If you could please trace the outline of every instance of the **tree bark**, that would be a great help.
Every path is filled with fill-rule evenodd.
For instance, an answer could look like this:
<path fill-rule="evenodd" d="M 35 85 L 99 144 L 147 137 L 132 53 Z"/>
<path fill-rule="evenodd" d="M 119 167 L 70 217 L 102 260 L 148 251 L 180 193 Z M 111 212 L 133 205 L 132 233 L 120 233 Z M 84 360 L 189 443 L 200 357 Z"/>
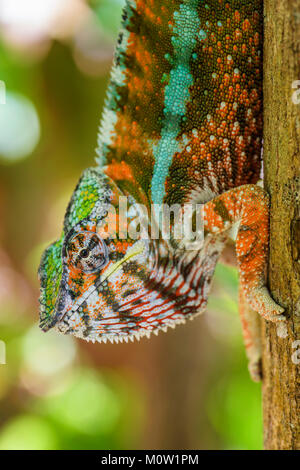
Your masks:
<path fill-rule="evenodd" d="M 282 326 L 278 328 L 269 322 L 263 322 L 262 330 L 263 350 L 263 400 L 265 449 L 300 450 L 300 276 L 300 88 L 300 0 L 265 0 L 264 83 L 264 147 L 265 187 L 271 197 L 269 277 L 270 289 L 276 301 L 285 307 L 288 319 L 286 332 Z"/>

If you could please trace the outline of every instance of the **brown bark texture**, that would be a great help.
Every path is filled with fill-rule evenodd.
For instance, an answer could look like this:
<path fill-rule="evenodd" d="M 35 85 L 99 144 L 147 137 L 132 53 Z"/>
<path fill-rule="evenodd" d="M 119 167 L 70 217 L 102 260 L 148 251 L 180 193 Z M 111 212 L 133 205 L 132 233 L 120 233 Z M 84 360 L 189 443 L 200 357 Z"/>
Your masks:
<path fill-rule="evenodd" d="M 264 0 L 265 26 L 264 57 L 264 152 L 265 186 L 271 197 L 269 279 L 269 286 L 275 300 L 285 308 L 288 319 L 286 331 L 284 327 L 277 327 L 269 322 L 263 322 L 262 329 L 263 351 L 263 402 L 264 424 L 264 449 L 283 450 L 300 450 L 300 270 L 300 0 Z"/>

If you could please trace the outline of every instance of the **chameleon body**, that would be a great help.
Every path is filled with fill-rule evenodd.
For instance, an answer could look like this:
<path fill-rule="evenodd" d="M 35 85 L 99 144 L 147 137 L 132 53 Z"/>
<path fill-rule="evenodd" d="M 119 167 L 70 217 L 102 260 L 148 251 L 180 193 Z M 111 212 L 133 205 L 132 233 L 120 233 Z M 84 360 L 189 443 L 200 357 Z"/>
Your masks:
<path fill-rule="evenodd" d="M 214 269 L 228 236 L 228 231 L 236 222 L 240 223 L 236 246 L 242 296 L 250 306 L 268 320 L 281 321 L 283 309 L 272 300 L 265 286 L 265 276 L 268 248 L 268 196 L 256 183 L 260 176 L 262 141 L 262 43 L 263 11 L 262 0 L 128 0 L 124 10 L 98 141 L 97 167 L 86 170 L 80 180 L 68 207 L 61 237 L 45 251 L 40 265 L 41 293 L 41 327 L 45 331 L 52 327 L 64 333 L 95 341 L 114 341 L 138 338 L 192 318 L 205 309 Z M 137 241 L 129 236 L 124 239 L 118 230 L 112 237 L 111 217 L 113 212 L 119 216 L 119 196 L 128 196 L 129 215 L 136 202 L 150 209 L 151 205 L 203 203 L 205 238 L 201 249 L 186 249 L 184 242 L 165 240 L 161 233 L 158 239 Z M 258 351 L 253 348 L 252 321 L 243 316 L 243 323 L 250 359 L 258 361 Z"/>

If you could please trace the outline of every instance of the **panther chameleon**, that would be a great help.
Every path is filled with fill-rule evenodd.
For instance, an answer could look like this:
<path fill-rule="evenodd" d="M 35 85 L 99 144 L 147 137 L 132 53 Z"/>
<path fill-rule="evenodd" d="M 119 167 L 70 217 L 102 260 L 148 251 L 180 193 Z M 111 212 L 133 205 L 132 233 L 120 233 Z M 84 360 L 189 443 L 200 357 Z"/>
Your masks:
<path fill-rule="evenodd" d="M 256 329 L 256 312 L 269 321 L 284 321 L 283 309 L 273 301 L 266 287 L 269 227 L 269 197 L 258 184 L 261 168 L 263 119 L 262 114 L 263 0 L 126 0 L 98 139 L 97 166 L 84 171 L 67 208 L 61 236 L 43 254 L 39 271 L 41 287 L 40 302 L 40 326 L 45 332 L 51 328 L 91 341 L 127 341 L 164 330 L 195 316 L 205 310 L 215 267 L 233 226 L 239 224 L 236 240 L 236 251 L 239 270 L 242 326 L 253 379 L 258 379 L 260 355 Z M 204 223 L 204 242 L 189 250 L 186 241 L 175 237 L 165 238 L 159 227 L 159 237 L 136 240 L 128 234 L 124 237 L 119 225 L 113 228 L 115 217 L 120 218 L 120 197 L 127 198 L 130 218 L 137 203 L 146 207 L 177 204 L 201 204 Z M 160 223 L 157 211 L 151 224 Z"/>

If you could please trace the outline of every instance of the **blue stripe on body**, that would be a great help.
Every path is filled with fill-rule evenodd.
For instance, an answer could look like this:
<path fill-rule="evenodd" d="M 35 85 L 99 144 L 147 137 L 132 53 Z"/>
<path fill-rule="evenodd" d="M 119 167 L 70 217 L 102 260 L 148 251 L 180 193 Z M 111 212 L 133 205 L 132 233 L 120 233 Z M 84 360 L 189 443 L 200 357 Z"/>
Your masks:
<path fill-rule="evenodd" d="M 200 20 L 198 16 L 197 9 L 200 0 L 186 0 L 180 5 L 179 10 L 174 12 L 174 19 L 175 25 L 173 29 L 174 34 L 171 38 L 174 50 L 173 56 L 169 59 L 174 66 L 170 73 L 170 77 L 169 82 L 165 89 L 164 112 L 165 117 L 163 122 L 161 138 L 153 150 L 155 161 L 151 186 L 152 200 L 153 204 L 162 204 L 165 194 L 165 183 L 174 154 L 181 150 L 180 145 L 177 139 L 180 129 L 181 120 L 186 111 L 186 104 L 190 97 L 189 89 L 193 82 L 193 77 L 190 70 L 190 60 L 196 44 L 197 33 L 199 32 Z"/>

